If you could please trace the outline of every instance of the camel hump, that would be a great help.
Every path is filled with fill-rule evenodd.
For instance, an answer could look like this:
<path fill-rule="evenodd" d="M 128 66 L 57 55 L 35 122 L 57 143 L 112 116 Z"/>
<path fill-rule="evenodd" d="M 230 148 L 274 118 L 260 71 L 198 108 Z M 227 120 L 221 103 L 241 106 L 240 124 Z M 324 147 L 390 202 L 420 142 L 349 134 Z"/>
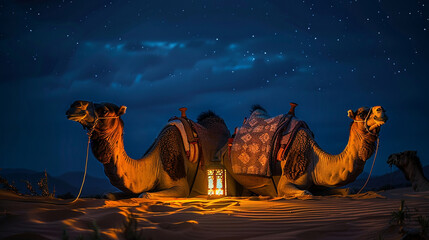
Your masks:
<path fill-rule="evenodd" d="M 262 111 L 265 115 L 269 115 L 268 114 L 267 110 L 260 105 L 258 104 L 254 104 L 253 106 L 252 104 L 250 111 L 250 115 L 252 115 L 252 113 L 258 110 Z"/>
<path fill-rule="evenodd" d="M 197 123 L 207 128 L 213 123 L 221 123 L 226 125 L 224 122 L 224 120 L 211 110 L 210 110 L 203 112 L 199 115 L 197 119 Z"/>
<path fill-rule="evenodd" d="M 210 110 L 203 112 L 198 116 L 197 121 L 199 123 L 200 123 L 208 118 L 212 118 L 212 117 L 216 118 L 220 118 L 219 116 L 212 111 Z"/>

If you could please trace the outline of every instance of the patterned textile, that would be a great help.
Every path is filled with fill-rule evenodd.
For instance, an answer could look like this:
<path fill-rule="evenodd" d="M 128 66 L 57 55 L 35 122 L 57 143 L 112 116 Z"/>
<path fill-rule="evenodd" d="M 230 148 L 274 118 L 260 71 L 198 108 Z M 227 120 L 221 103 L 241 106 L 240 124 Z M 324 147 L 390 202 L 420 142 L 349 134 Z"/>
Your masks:
<path fill-rule="evenodd" d="M 281 139 L 280 140 L 280 144 L 285 147 L 285 152 L 283 153 L 282 160 L 285 160 L 286 157 L 289 149 L 291 146 L 292 141 L 294 138 L 297 132 L 302 128 L 310 130 L 309 129 L 308 125 L 303 121 L 295 118 L 291 118 L 290 122 L 282 133 Z M 310 131 L 309 131 L 312 136 L 314 137 L 312 132 Z"/>
<path fill-rule="evenodd" d="M 197 163 L 199 156 L 199 150 L 198 141 L 193 141 L 191 140 L 196 138 L 194 137 L 189 134 L 193 134 L 190 125 L 186 126 L 185 126 L 183 122 L 178 118 L 179 119 L 169 121 L 168 125 L 170 125 L 174 126 L 179 130 L 181 135 L 184 148 L 189 161 L 193 163 Z M 186 130 L 186 128 L 187 127 L 190 129 Z"/>
<path fill-rule="evenodd" d="M 309 151 L 311 142 L 309 136 L 313 135 L 309 129 L 301 128 L 306 130 L 294 135 L 296 136 L 290 139 L 290 148 L 288 152 L 284 154 L 283 159 L 284 164 L 283 165 L 283 169 L 282 174 L 288 179 L 293 181 L 297 179 L 307 172 L 307 169 L 310 162 L 311 151 Z"/>
<path fill-rule="evenodd" d="M 281 115 L 271 118 L 265 118 L 260 111 L 255 111 L 243 125 L 238 131 L 234 139 L 231 150 L 231 157 L 232 169 L 235 174 L 245 174 L 269 177 L 273 175 L 277 175 L 281 173 L 280 163 L 274 159 L 281 145 L 285 150 L 281 160 L 286 160 L 293 141 L 298 130 L 302 128 L 307 129 L 312 134 L 305 122 L 297 119 L 290 115 Z M 291 160 L 289 164 L 293 164 L 294 160 Z"/>
<path fill-rule="evenodd" d="M 231 150 L 231 160 L 233 172 L 237 174 L 247 174 L 265 176 L 271 176 L 270 161 L 272 153 L 272 147 L 273 137 L 278 129 L 278 126 L 284 122 L 287 115 L 281 115 L 271 118 L 264 118 L 260 111 L 254 111 L 250 117 L 244 123 L 242 127 L 238 130 L 233 142 Z"/>

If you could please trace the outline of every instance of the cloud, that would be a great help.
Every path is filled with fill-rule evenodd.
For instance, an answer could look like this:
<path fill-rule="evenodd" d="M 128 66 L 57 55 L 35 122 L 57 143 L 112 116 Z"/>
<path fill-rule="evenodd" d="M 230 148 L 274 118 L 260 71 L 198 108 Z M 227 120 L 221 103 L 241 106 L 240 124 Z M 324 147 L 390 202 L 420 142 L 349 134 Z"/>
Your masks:
<path fill-rule="evenodd" d="M 297 70 L 303 68 L 300 56 L 294 58 L 293 52 L 285 54 L 277 49 L 269 51 L 249 51 L 253 46 L 254 42 L 247 40 L 240 42 L 226 42 L 209 39 L 201 39 L 179 42 L 157 41 L 128 42 L 122 41 L 113 43 L 105 42 L 87 42 L 80 44 L 71 60 L 66 73 L 56 78 L 48 77 L 44 78 L 48 86 L 47 96 L 81 95 L 85 96 L 112 98 L 116 95 L 121 95 L 128 103 L 137 102 L 146 106 L 168 104 L 174 102 L 178 99 L 189 100 L 194 96 L 208 93 L 245 91 L 251 89 L 287 81 L 297 74 L 307 74 Z"/>
<path fill-rule="evenodd" d="M 73 0 L 59 3 L 54 1 L 14 1 L 6 4 L 1 18 L 0 59 L 0 99 L 9 105 L 8 116 L 17 116 L 2 119 L 2 141 L 6 159 L 21 159 L 31 166 L 31 160 L 48 158 L 52 162 L 59 158 L 73 161 L 73 155 L 61 153 L 63 149 L 83 155 L 77 147 L 71 147 L 69 143 L 86 142 L 84 132 L 75 133 L 76 126 L 66 121 L 64 112 L 69 104 L 77 99 L 111 102 L 129 107 L 126 116 L 126 141 L 130 142 L 130 152 L 142 153 L 140 146 L 148 146 L 169 117 L 178 114 L 177 107 L 189 106 L 189 115 L 195 118 L 199 112 L 211 108 L 225 118 L 230 129 L 240 124 L 251 104 L 260 103 L 273 115 L 288 112 L 290 100 L 299 103 L 297 115 L 308 122 L 323 145 L 336 151 L 347 139 L 347 110 L 363 106 L 382 105 L 392 113 L 392 121 L 385 125 L 387 151 L 428 145 L 418 135 L 419 131 L 424 132 L 426 115 L 425 106 L 428 46 L 423 35 L 424 22 L 420 18 L 396 13 L 403 10 L 387 1 L 379 4 L 355 2 L 340 2 L 333 4 L 319 4 L 310 2 L 252 1 L 171 2 L 149 1 L 114 2 Z M 19 147 L 38 142 L 45 142 L 44 147 L 35 143 L 30 152 L 19 151 Z M 404 121 L 413 123 L 408 130 L 396 131 Z M 62 164 L 55 161 L 54 166 L 76 166 L 69 162 Z M 395 135 L 398 131 L 402 137 L 402 141 Z M 39 136 L 45 136 L 45 141 L 41 141 Z"/>

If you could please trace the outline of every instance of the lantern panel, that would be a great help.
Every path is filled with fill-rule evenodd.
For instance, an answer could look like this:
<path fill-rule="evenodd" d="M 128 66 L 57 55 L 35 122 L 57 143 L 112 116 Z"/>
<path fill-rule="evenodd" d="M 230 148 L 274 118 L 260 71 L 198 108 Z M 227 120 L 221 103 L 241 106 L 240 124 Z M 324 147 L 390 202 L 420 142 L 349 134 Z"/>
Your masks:
<path fill-rule="evenodd" d="M 208 177 L 208 195 L 213 195 L 215 194 L 214 187 L 215 189 L 214 182 L 214 172 L 213 170 L 209 170 L 207 171 Z"/>
<path fill-rule="evenodd" d="M 211 170 L 207 170 L 208 180 L 208 195 L 211 196 L 224 196 L 226 191 L 225 190 L 225 170 L 223 169 L 209 169 Z"/>

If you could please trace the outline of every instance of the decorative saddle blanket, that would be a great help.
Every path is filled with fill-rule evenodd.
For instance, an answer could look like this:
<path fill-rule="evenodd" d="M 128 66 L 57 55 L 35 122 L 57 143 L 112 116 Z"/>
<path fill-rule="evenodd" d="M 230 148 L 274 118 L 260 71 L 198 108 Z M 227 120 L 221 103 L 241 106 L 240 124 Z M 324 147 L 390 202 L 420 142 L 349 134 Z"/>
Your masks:
<path fill-rule="evenodd" d="M 275 161 L 278 151 L 283 148 L 279 160 L 284 160 L 293 139 L 300 128 L 308 128 L 305 122 L 297 119 L 291 115 L 281 115 L 271 118 L 265 118 L 263 114 L 259 111 L 254 111 L 250 117 L 243 124 L 238 130 L 232 144 L 231 151 L 231 157 L 232 169 L 235 174 L 245 174 L 269 177 L 278 172 L 280 167 Z"/>
<path fill-rule="evenodd" d="M 195 163 L 196 163 L 199 157 L 200 153 L 199 154 L 198 139 L 196 135 L 196 134 L 189 124 L 191 123 L 186 122 L 181 119 L 178 118 L 173 120 L 169 121 L 168 125 L 171 125 L 176 127 L 180 132 L 185 150 L 187 156 L 190 162 Z"/>

